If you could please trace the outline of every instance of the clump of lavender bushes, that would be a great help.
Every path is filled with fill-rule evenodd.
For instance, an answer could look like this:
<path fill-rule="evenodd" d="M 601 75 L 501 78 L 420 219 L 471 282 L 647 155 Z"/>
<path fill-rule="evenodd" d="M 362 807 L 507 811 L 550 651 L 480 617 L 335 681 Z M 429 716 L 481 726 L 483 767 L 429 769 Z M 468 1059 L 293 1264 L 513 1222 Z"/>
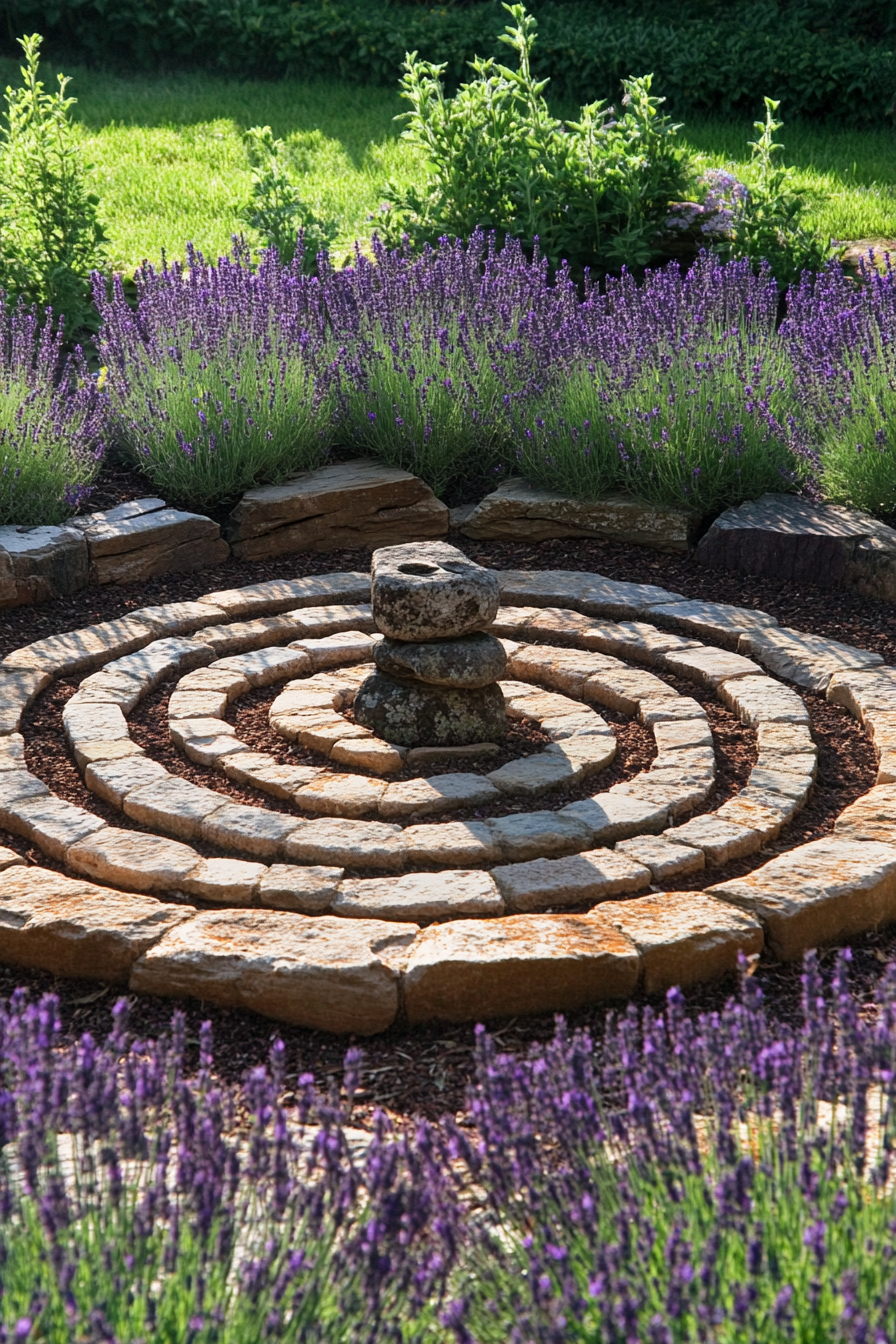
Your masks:
<path fill-rule="evenodd" d="M 271 250 L 254 269 L 246 246 L 236 245 L 232 256 L 211 264 L 190 246 L 186 265 L 143 266 L 137 277 L 138 305 L 133 312 L 117 278 L 110 295 L 104 276 L 94 275 L 94 300 L 103 322 L 97 343 L 106 371 L 117 450 L 153 481 L 164 496 L 209 509 L 259 484 L 277 483 L 292 473 L 320 465 L 332 440 L 335 372 L 330 366 L 334 354 L 319 285 L 302 277 L 302 246 L 291 264 L 283 265 Z"/>
<path fill-rule="evenodd" d="M 793 451 L 789 414 L 790 382 L 786 351 L 775 332 L 779 290 L 767 269 L 755 274 L 747 261 L 725 264 L 705 253 L 686 275 L 673 266 L 648 274 L 640 285 L 629 274 L 608 282 L 603 292 L 591 288 L 564 328 L 565 372 L 520 435 L 518 457 L 523 474 L 581 498 L 592 498 L 609 489 L 622 489 L 656 503 L 683 502 L 706 514 L 773 490 L 790 490 L 800 483 L 800 461 Z"/>
<path fill-rule="evenodd" d="M 166 497 L 206 509 L 235 499 L 244 490 L 320 464 L 332 445 L 364 451 L 420 476 L 451 500 L 482 495 L 496 475 L 518 470 L 535 482 L 582 499 L 619 489 L 661 504 L 686 504 L 706 515 L 769 491 L 800 489 L 886 515 L 896 511 L 896 447 L 892 439 L 896 271 L 868 272 L 858 285 L 834 264 L 790 290 L 787 321 L 779 329 L 779 288 L 768 270 L 705 252 L 687 273 L 672 264 L 637 281 L 629 274 L 578 290 L 563 266 L 555 274 L 513 240 L 498 248 L 493 238 L 477 232 L 467 243 L 446 240 L 417 254 L 380 245 L 338 272 L 324 261 L 318 277 L 303 275 L 301 253 L 287 266 L 269 251 L 256 269 L 244 245 L 213 265 L 191 250 L 188 267 L 143 268 L 135 311 L 118 285 L 109 294 L 98 276 L 95 297 L 104 322 L 99 338 L 112 414 L 112 435 L 131 462 L 140 465 Z"/>
<path fill-rule="evenodd" d="M 361 1059 L 347 1055 L 344 1098 L 316 1093 L 310 1078 L 288 1079 L 283 1044 L 236 1089 L 225 1089 L 214 1072 L 209 1029 L 200 1034 L 198 1070 L 187 1069 L 184 1020 L 176 1014 L 168 1040 L 140 1043 L 128 1032 L 125 1001 L 117 1005 L 109 1040 L 63 1045 L 53 997 L 32 1004 L 19 992 L 0 1014 L 0 1340 L 57 1343 L 249 1344 L 258 1341 L 434 1341 L 458 1344 L 586 1344 L 886 1343 L 896 1335 L 896 1207 L 891 1156 L 896 1135 L 896 968 L 887 969 L 873 1002 L 860 1007 L 848 984 L 849 952 L 840 954 L 827 986 L 812 955 L 804 967 L 802 1022 L 775 1022 L 749 976 L 723 1011 L 691 1016 L 679 991 L 670 992 L 664 1011 L 647 1008 L 609 1017 L 598 1042 L 559 1023 L 554 1040 L 523 1057 L 503 1053 L 480 1028 L 467 1118 L 394 1131 L 382 1114 L 365 1137 L 347 1127 Z"/>
<path fill-rule="evenodd" d="M 12 307 L 0 291 L 0 520 L 2 524 L 35 525 L 59 523 L 87 498 L 104 451 L 105 399 L 90 375 L 80 348 L 66 356 L 62 324 L 55 324 L 50 309 L 41 315 L 21 302 Z"/>

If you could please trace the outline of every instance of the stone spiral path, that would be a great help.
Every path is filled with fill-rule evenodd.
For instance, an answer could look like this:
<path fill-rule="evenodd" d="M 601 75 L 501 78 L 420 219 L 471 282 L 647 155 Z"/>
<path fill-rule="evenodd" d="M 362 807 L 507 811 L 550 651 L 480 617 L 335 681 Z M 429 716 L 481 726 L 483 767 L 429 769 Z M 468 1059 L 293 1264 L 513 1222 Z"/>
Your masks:
<path fill-rule="evenodd" d="M 550 744 L 485 775 L 457 771 L 391 782 L 404 754 L 342 716 L 369 670 L 374 638 L 367 574 L 353 573 L 260 584 L 140 612 L 19 648 L 0 663 L 0 827 L 26 839 L 67 871 L 25 866 L 13 851 L 0 851 L 0 959 L 7 964 L 128 984 L 132 990 L 200 998 L 313 1028 L 370 1035 L 403 1016 L 411 1023 L 557 1011 L 714 977 L 761 950 L 783 959 L 896 919 L 896 674 L 876 654 L 781 627 L 763 612 L 689 600 L 654 586 L 620 583 L 575 571 L 503 572 L 502 605 L 492 629 L 508 652 L 507 712 L 537 721 Z M 878 785 L 841 815 L 833 835 L 760 861 L 761 847 L 777 838 L 811 794 L 817 755 L 804 702 L 791 686 L 824 692 L 862 722 L 879 756 Z M 88 789 L 142 829 L 116 825 L 53 795 L 25 766 L 21 714 L 54 678 L 84 675 L 63 713 L 63 730 Z M 157 684 L 177 678 L 168 706 L 170 738 L 195 763 L 312 815 L 247 805 L 170 773 L 131 740 L 127 715 Z M 759 756 L 746 787 L 713 812 L 689 816 L 707 802 L 716 780 L 713 741 L 705 710 L 656 674 L 693 681 L 757 731 Z M 224 717 L 230 704 L 263 685 L 272 687 L 271 728 L 328 759 L 330 766 L 287 765 L 247 747 Z M 637 717 L 655 736 L 658 756 L 640 776 L 600 791 L 599 773 L 613 758 L 616 741 L 600 707 Z M 674 891 L 675 879 L 755 853 L 754 871 L 700 892 Z M 426 821 L 427 815 L 492 804 L 517 799 L 517 811 L 480 821 Z M 592 796 L 552 809 L 550 790 L 593 778 Z"/>

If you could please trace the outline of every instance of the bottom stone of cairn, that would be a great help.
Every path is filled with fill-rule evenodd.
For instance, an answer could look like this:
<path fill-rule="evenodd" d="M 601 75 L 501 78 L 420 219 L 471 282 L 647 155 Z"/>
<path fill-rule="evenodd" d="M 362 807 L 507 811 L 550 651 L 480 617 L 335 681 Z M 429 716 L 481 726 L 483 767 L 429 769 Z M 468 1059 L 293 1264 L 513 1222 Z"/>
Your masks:
<path fill-rule="evenodd" d="M 495 683 L 476 689 L 458 689 L 401 680 L 376 671 L 358 689 L 354 703 L 354 720 L 394 745 L 413 747 L 462 746 L 474 743 L 500 741 L 506 729 L 504 697 L 500 687 Z"/>

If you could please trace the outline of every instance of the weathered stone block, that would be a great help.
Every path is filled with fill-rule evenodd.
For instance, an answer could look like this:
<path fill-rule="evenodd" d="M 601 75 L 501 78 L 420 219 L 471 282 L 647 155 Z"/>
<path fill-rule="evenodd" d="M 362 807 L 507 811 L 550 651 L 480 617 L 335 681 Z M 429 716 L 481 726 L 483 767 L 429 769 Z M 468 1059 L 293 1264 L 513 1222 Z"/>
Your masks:
<path fill-rule="evenodd" d="M 86 586 L 88 581 L 88 556 L 84 538 L 78 530 L 68 525 L 31 527 L 3 526 L 0 530 L 0 606 L 31 604 L 71 595 Z"/>
<path fill-rule="evenodd" d="M 170 572 L 187 572 L 222 562 L 229 553 L 229 547 L 221 537 L 219 525 L 206 516 L 163 507 L 127 517 L 113 518 L 112 511 L 82 529 L 89 556 L 90 582 L 103 585 L 135 582 Z"/>

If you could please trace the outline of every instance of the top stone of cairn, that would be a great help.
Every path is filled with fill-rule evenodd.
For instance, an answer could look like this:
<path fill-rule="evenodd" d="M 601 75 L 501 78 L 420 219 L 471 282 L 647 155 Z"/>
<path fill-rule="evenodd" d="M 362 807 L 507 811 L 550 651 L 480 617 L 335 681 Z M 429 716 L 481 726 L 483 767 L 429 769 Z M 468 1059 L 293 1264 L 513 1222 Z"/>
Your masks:
<path fill-rule="evenodd" d="M 499 582 L 496 574 L 472 562 L 458 549 L 443 542 L 407 544 L 377 549 L 373 554 L 371 587 L 373 618 L 379 630 L 389 638 L 404 641 L 420 641 L 461 637 L 482 629 L 493 621 L 499 607 Z"/>

